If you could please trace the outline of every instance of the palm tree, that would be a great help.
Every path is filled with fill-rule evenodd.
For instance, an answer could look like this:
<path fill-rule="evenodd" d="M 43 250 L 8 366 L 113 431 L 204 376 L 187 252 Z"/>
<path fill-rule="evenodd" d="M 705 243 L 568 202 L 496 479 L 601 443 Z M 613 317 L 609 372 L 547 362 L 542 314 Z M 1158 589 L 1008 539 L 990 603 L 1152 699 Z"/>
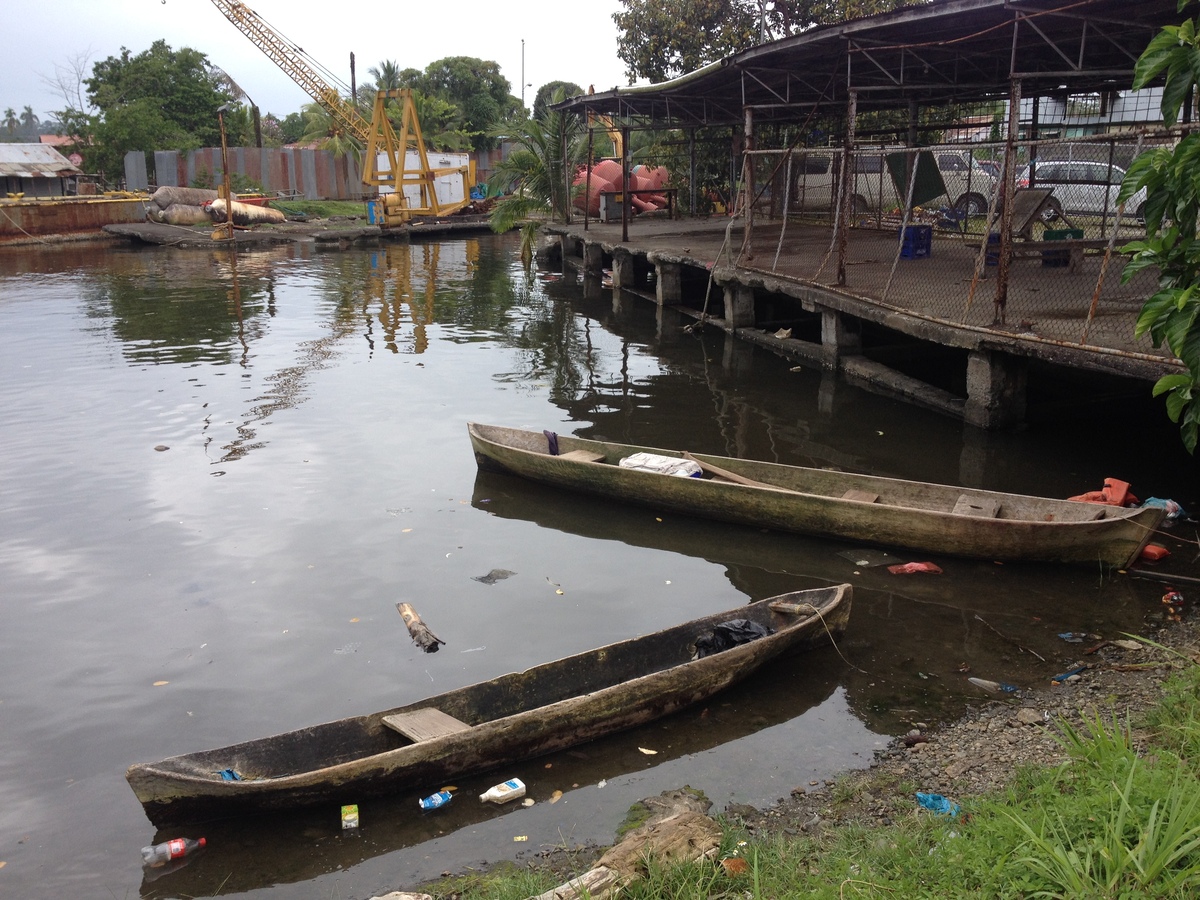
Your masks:
<path fill-rule="evenodd" d="M 314 102 L 302 106 L 302 111 L 305 129 L 299 143 L 316 143 L 319 149 L 331 151 L 338 158 L 351 154 L 356 161 L 360 162 L 364 147 L 354 136 L 347 133 L 327 110 L 318 103 Z"/>
<path fill-rule="evenodd" d="M 508 231 L 522 222 L 522 257 L 529 258 L 540 219 L 547 217 L 565 218 L 574 192 L 566 183 L 566 173 L 574 174 L 584 160 L 586 150 L 582 120 L 547 107 L 539 115 L 494 129 L 493 136 L 513 144 L 513 149 L 495 168 L 489 183 L 489 194 L 505 190 L 510 192 L 499 200 L 491 213 L 490 226 L 497 232 Z M 560 102 L 564 97 L 558 91 L 552 103 Z"/>
<path fill-rule="evenodd" d="M 19 126 L 20 122 L 14 109 L 10 107 L 5 110 L 3 124 L 7 131 L 10 139 L 15 137 L 17 127 Z"/>
<path fill-rule="evenodd" d="M 32 139 L 37 137 L 40 121 L 39 117 L 33 112 L 32 107 L 28 105 L 24 107 L 20 116 L 20 122 L 23 130 L 28 137 Z"/>
<path fill-rule="evenodd" d="M 393 60 L 382 60 L 378 67 L 370 67 L 367 72 L 375 81 L 375 87 L 376 91 L 398 89 L 405 86 L 402 83 L 402 71 L 398 63 Z"/>

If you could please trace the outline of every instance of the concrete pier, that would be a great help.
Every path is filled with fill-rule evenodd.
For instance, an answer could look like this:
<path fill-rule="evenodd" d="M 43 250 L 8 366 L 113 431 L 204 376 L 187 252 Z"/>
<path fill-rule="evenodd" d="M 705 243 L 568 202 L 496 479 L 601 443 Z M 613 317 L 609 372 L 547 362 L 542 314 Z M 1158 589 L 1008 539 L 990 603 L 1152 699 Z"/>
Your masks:
<path fill-rule="evenodd" d="M 1183 371 L 1179 363 L 1144 339 L 1133 339 L 1133 326 L 1146 286 L 1133 282 L 1116 290 L 1117 276 L 1110 274 L 1103 303 L 1095 258 L 1086 259 L 1082 271 L 1014 263 L 1003 305 L 993 301 L 994 279 L 977 251 L 960 233 L 957 240 L 935 240 L 932 259 L 902 259 L 893 232 L 856 228 L 846 256 L 846 284 L 838 284 L 838 267 L 831 264 L 829 228 L 790 224 L 783 234 L 778 224 L 760 224 L 741 252 L 726 243 L 727 219 L 676 221 L 642 220 L 626 242 L 619 226 L 596 224 L 548 227 L 560 239 L 565 262 L 591 274 L 611 266 L 615 297 L 639 296 L 657 304 L 660 327 L 675 319 L 697 319 L 800 364 L 836 373 L 849 383 L 943 413 L 985 430 L 1020 426 L 1026 415 L 1031 361 L 1139 380 L 1147 387 L 1164 374 Z M 640 287 L 637 271 L 654 273 L 654 295 Z M 936 380 L 928 379 L 930 357 L 937 357 Z"/>

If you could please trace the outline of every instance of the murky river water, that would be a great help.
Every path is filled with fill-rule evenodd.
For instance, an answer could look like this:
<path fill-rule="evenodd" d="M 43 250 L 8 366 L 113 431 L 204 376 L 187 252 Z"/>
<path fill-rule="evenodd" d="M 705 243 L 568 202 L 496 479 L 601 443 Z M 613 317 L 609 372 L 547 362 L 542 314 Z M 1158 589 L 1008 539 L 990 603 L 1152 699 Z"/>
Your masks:
<path fill-rule="evenodd" d="M 803 371 L 712 330 L 689 336 L 639 301 L 614 310 L 609 294 L 523 272 L 510 239 L 486 238 L 328 254 L 293 248 L 228 256 L 197 251 L 76 249 L 0 253 L 0 615 L 0 894 L 7 896 L 175 896 L 368 897 L 487 860 L 528 857 L 545 846 L 609 838 L 630 802 L 688 782 L 717 803 L 764 803 L 868 758 L 911 721 L 935 721 L 979 698 L 959 671 L 1029 685 L 1062 670 L 1080 651 L 1054 637 L 1060 631 L 1136 631 L 1158 607 L 1159 585 L 1089 569 L 942 560 L 944 576 L 897 578 L 844 544 L 687 520 L 569 495 L 477 471 L 464 431 L 469 419 L 735 455 L 1060 496 L 1098 487 L 1106 474 L 1127 478 L 1139 494 L 1195 499 L 1196 473 L 1158 409 L 1128 414 L 1123 394 L 1038 393 L 1034 426 L 1019 435 L 988 435 Z M 211 845 L 189 865 L 147 880 L 137 850 L 157 835 L 122 778 L 126 765 L 381 709 L 773 593 L 847 579 L 857 585 L 851 628 L 840 648 L 782 662 L 705 707 L 609 740 L 460 782 L 461 797 L 435 815 L 418 815 L 414 795 L 362 805 L 362 833 L 343 839 L 336 808 L 178 829 Z M 525 778 L 533 808 L 480 808 L 471 794 L 510 774 Z M 408 600 L 447 644 L 434 656 L 417 652 L 395 610 Z M 490 585 L 474 579 L 499 567 L 517 574 Z"/>

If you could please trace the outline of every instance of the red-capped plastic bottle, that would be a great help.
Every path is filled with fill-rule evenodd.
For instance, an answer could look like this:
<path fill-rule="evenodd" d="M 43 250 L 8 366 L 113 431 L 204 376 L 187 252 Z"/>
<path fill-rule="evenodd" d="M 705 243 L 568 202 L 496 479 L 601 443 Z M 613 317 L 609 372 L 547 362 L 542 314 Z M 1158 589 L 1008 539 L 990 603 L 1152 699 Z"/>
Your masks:
<path fill-rule="evenodd" d="M 206 846 L 206 839 L 202 837 L 198 839 L 184 838 L 177 838 L 155 845 L 143 847 L 141 851 L 144 865 L 155 867 L 163 865 L 168 862 L 182 857 Z"/>

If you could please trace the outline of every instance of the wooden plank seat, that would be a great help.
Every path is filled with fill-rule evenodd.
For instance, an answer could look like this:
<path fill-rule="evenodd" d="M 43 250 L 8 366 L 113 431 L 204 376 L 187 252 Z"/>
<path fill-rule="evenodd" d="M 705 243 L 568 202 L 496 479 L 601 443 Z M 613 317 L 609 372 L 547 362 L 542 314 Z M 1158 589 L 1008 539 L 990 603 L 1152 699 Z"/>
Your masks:
<path fill-rule="evenodd" d="M 387 726 L 416 742 L 424 741 L 467 730 L 470 726 L 434 707 L 429 707 L 411 711 L 384 716 L 381 721 Z"/>
<path fill-rule="evenodd" d="M 590 462 L 602 462 L 605 458 L 604 454 L 591 451 L 584 449 L 576 449 L 559 454 L 560 458 L 573 461 Z"/>
<path fill-rule="evenodd" d="M 998 515 L 1000 508 L 1000 500 L 996 498 L 984 497 L 975 497 L 964 494 L 958 498 L 953 510 L 954 515 L 967 515 L 985 518 L 994 518 Z"/>
<path fill-rule="evenodd" d="M 849 489 L 842 495 L 842 499 L 862 502 L 867 503 L 874 503 L 878 501 L 880 495 L 867 491 L 853 489 Z"/>

